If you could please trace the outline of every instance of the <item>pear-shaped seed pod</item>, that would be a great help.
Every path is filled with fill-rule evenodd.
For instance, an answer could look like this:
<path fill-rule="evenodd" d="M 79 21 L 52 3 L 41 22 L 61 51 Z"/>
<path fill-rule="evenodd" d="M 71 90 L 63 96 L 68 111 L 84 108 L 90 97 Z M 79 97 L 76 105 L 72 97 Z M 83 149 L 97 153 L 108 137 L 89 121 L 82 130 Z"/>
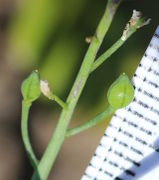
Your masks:
<path fill-rule="evenodd" d="M 33 71 L 22 83 L 21 88 L 22 95 L 24 100 L 31 102 L 35 101 L 40 95 L 41 94 L 40 87 L 40 77 L 38 72 L 37 71 Z"/>
<path fill-rule="evenodd" d="M 109 104 L 112 108 L 117 109 L 125 107 L 130 104 L 133 99 L 134 95 L 134 89 L 132 84 L 128 77 L 124 72 L 123 74 L 119 76 L 119 77 L 110 87 L 108 91 L 107 96 Z"/>

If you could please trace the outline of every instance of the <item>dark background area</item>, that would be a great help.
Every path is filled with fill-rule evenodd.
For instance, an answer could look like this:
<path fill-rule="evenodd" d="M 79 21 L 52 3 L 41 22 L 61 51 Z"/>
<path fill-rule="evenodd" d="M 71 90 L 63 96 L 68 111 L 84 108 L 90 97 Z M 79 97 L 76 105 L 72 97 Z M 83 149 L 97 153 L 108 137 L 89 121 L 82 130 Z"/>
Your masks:
<path fill-rule="evenodd" d="M 94 32 L 106 5 L 106 1 L 78 0 L 79 1 L 69 0 L 67 1 L 61 0 L 0 0 L 0 180 L 29 180 L 32 174 L 32 169 L 25 152 L 21 137 L 20 128 L 21 98 L 20 86 L 23 79 L 34 69 L 38 69 L 42 78 L 48 79 L 53 90 L 57 94 L 65 100 L 74 80 L 88 46 L 85 42 L 85 37 L 93 35 Z M 140 29 L 106 62 L 90 76 L 77 107 L 72 120 L 71 127 L 81 123 L 105 109 L 107 105 L 107 100 L 106 96 L 108 87 L 122 72 L 126 72 L 131 79 L 153 34 L 159 22 L 159 17 L 158 13 L 159 1 L 137 0 L 128 0 L 123 2 L 119 8 L 99 53 L 100 54 L 113 44 L 121 35 L 125 25 L 131 16 L 133 9 L 142 11 L 145 16 L 152 18 L 151 23 L 147 26 Z M 61 180 L 65 179 L 72 180 L 80 179 L 91 158 L 108 123 L 108 120 L 102 124 L 76 136 L 66 140 L 56 161 L 49 179 L 54 179 Z M 33 106 L 30 113 L 29 122 L 29 130 L 31 138 L 36 154 L 40 158 L 47 144 L 55 126 L 60 112 L 58 105 L 52 102 L 48 102 L 43 96 Z"/>

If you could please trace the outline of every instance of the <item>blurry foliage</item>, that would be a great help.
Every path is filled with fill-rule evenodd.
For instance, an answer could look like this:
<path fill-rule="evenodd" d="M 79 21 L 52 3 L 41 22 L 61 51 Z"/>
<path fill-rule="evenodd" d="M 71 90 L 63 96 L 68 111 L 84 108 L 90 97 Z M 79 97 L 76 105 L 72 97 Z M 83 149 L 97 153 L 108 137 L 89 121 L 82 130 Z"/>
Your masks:
<path fill-rule="evenodd" d="M 75 69 L 77 69 L 77 62 L 79 55 L 80 51 L 80 47 L 78 41 L 78 39 L 76 40 L 73 39 L 73 37 L 69 37 L 63 36 L 65 37 L 60 37 L 55 43 L 47 55 L 44 62 L 43 61 L 39 69 L 42 78 L 47 79 L 52 87 L 53 91 L 57 92 L 59 95 L 62 94 L 68 85 L 69 81 L 70 78 L 71 80 L 73 75 L 74 76 Z"/>
<path fill-rule="evenodd" d="M 75 3 L 75 2 L 71 0 L 67 2 L 65 7 L 62 0 L 56 0 L 52 1 L 48 0 L 23 0 L 19 5 L 16 12 L 11 24 L 9 31 L 9 47 L 10 53 L 9 58 L 13 65 L 17 68 L 27 70 L 25 69 L 31 68 L 38 65 L 38 62 L 50 38 L 57 27 L 60 23 L 64 24 L 69 27 L 75 20 L 84 1 L 82 0 Z M 71 3 L 74 8 L 71 11 L 67 8 Z"/>

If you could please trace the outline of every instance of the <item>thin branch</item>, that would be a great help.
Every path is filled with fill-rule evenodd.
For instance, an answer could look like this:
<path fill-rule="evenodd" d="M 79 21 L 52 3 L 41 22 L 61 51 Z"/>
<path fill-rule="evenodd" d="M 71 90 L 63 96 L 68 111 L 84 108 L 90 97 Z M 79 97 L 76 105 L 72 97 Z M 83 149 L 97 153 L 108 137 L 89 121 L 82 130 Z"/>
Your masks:
<path fill-rule="evenodd" d="M 40 89 L 44 96 L 45 96 L 49 99 L 58 103 L 63 109 L 67 109 L 67 104 L 65 102 L 52 92 L 51 91 L 47 80 L 40 80 Z"/>
<path fill-rule="evenodd" d="M 134 10 L 133 9 L 133 14 L 131 18 L 127 24 L 126 25 L 125 29 L 124 29 L 122 37 L 115 43 L 106 51 L 98 58 L 97 59 L 94 63 L 91 69 L 91 73 L 92 72 L 95 70 L 101 65 L 115 52 L 128 40 L 128 38 L 136 32 L 136 30 L 148 24 L 149 24 L 150 20 L 151 19 L 146 20 L 143 18 L 141 18 L 141 12 Z"/>
<path fill-rule="evenodd" d="M 105 120 L 105 118 L 106 118 L 114 112 L 114 110 L 109 106 L 105 111 L 99 114 L 94 118 L 88 121 L 87 121 L 79 126 L 76 127 L 68 130 L 66 134 L 66 137 L 69 137 L 77 134 L 90 128 L 97 125 L 98 124 Z"/>
<path fill-rule="evenodd" d="M 27 101 L 23 100 L 22 105 L 22 110 L 21 125 L 21 129 L 22 137 L 24 144 L 25 148 L 31 163 L 34 169 L 36 169 L 38 164 L 38 161 L 32 148 L 31 143 L 29 138 L 28 127 L 28 120 L 29 110 L 31 106 L 31 103 L 29 102 L 25 102 Z"/>

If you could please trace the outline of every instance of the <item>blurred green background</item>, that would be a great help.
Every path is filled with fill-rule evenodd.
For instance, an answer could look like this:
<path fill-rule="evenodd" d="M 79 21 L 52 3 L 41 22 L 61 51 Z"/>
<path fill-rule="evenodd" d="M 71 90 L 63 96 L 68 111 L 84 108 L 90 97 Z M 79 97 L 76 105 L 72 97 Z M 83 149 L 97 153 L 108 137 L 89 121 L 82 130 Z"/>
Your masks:
<path fill-rule="evenodd" d="M 65 100 L 74 80 L 88 46 L 85 42 L 85 37 L 93 34 L 106 5 L 106 1 L 78 0 L 79 1 L 70 0 L 66 1 L 62 0 L 0 0 L 0 180 L 29 180 L 32 174 L 32 169 L 25 153 L 21 138 L 20 129 L 21 98 L 20 85 L 25 76 L 35 69 L 39 70 L 42 78 L 48 80 L 54 92 Z M 112 45 L 121 35 L 125 25 L 131 16 L 133 9 L 140 10 L 148 17 L 152 18 L 151 24 L 141 29 L 130 38 L 113 56 L 91 75 L 83 92 L 73 117 L 71 127 L 83 122 L 100 112 L 107 106 L 107 101 L 106 96 L 108 87 L 122 72 L 126 72 L 131 78 L 159 22 L 159 17 L 158 13 L 159 1 L 137 0 L 128 0 L 123 2 L 118 11 L 103 44 L 99 54 Z M 49 179 L 65 180 L 76 180 L 80 179 L 96 148 L 108 122 L 108 121 L 98 126 L 65 141 L 61 150 Z M 47 144 L 55 126 L 60 112 L 60 108 L 55 103 L 49 102 L 43 97 L 34 104 L 30 114 L 29 123 L 29 129 L 32 142 L 37 155 L 40 158 Z"/>

